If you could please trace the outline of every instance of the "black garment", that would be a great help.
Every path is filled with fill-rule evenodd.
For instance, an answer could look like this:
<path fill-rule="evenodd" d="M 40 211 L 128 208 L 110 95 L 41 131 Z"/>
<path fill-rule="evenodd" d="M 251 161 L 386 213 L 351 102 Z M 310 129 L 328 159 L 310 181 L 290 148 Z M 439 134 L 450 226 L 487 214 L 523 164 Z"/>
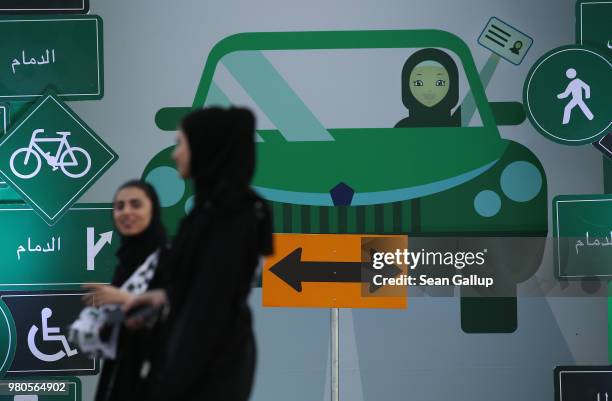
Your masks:
<path fill-rule="evenodd" d="M 402 70 L 402 100 L 405 106 L 409 111 L 409 116 L 403 119 L 395 125 L 396 128 L 401 127 L 444 127 L 461 126 L 461 108 L 459 107 L 451 114 L 452 108 L 457 105 L 459 98 L 459 88 L 458 69 L 456 64 L 452 58 L 446 53 L 441 50 L 430 48 L 417 51 L 407 59 Z M 438 103 L 432 107 L 428 107 L 424 105 L 415 98 L 410 89 L 410 75 L 415 67 L 423 61 L 434 61 L 439 63 L 447 70 L 449 77 L 449 90 L 445 97 Z"/>
<path fill-rule="evenodd" d="M 143 359 L 147 351 L 147 341 L 148 333 L 125 330 L 122 326 L 119 335 L 116 360 L 105 360 L 103 366 L 94 401 L 116 401 L 131 400 L 139 380 L 139 372 Z M 121 245 L 117 253 L 119 263 L 115 270 L 111 285 L 119 288 L 154 251 L 160 250 L 158 265 L 160 265 L 166 253 L 166 235 L 161 220 L 160 203 L 154 190 L 150 185 L 140 181 L 131 181 L 123 185 L 120 189 L 127 187 L 136 187 L 143 190 L 152 203 L 152 219 L 146 230 L 137 236 L 121 238 Z M 160 280 L 161 274 L 158 268 L 149 287 Z M 102 329 L 110 334 L 112 328 Z M 104 333 L 99 334 L 104 338 Z"/>
<path fill-rule="evenodd" d="M 172 249 L 167 270 L 172 272 L 173 278 L 167 289 L 170 305 L 170 314 L 161 331 L 157 355 L 153 359 L 152 371 L 146 384 L 146 400 L 210 400 L 247 401 L 252 386 L 255 362 L 255 354 L 251 315 L 247 301 L 260 255 L 272 253 L 271 219 L 267 204 L 248 187 L 255 169 L 254 118 L 247 110 L 214 108 L 197 111 L 185 118 L 182 127 L 188 138 L 191 154 L 191 176 L 195 182 L 196 202 L 192 211 L 182 221 Z"/>

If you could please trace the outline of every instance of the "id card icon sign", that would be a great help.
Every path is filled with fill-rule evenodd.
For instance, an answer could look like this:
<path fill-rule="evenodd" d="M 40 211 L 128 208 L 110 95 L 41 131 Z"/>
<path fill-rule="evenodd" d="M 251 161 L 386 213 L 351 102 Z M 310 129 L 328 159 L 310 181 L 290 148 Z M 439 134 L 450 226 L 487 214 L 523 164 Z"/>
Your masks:
<path fill-rule="evenodd" d="M 488 22 L 478 39 L 478 43 L 515 65 L 519 65 L 525 57 L 533 42 L 532 38 L 496 17 L 492 17 Z"/>
<path fill-rule="evenodd" d="M 27 115 L 10 130 L 0 143 L 0 176 L 50 225 L 55 224 L 62 216 L 79 198 L 119 157 L 109 146 L 52 92 L 47 92 L 31 109 Z"/>

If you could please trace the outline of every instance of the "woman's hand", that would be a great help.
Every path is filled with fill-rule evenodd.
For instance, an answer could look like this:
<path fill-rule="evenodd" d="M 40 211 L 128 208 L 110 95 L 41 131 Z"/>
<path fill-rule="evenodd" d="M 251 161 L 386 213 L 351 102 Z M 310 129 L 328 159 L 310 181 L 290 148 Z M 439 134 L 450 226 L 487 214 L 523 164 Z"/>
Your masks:
<path fill-rule="evenodd" d="M 114 304 L 123 305 L 131 301 L 134 296 L 129 293 L 111 285 L 97 284 L 86 284 L 82 287 L 92 291 L 82 297 L 84 303 L 90 306 L 100 306 L 110 304 Z"/>
<path fill-rule="evenodd" d="M 160 289 L 155 289 L 133 297 L 131 300 L 123 305 L 122 309 L 127 316 L 129 316 L 131 311 L 134 312 L 138 309 L 149 306 L 157 310 L 158 310 L 167 305 L 168 305 L 168 299 L 165 291 Z M 143 316 L 134 316 L 132 317 L 128 317 L 125 322 L 126 327 L 133 330 L 142 328 L 149 323 L 147 317 Z"/>

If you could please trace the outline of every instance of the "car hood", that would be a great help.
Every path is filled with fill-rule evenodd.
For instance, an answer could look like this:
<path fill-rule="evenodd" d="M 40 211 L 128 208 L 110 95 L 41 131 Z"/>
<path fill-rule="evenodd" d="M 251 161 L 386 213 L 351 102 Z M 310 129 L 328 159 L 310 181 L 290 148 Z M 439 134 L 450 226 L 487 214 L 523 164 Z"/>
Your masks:
<path fill-rule="evenodd" d="M 257 131 L 263 141 L 257 143 L 257 166 L 253 185 L 265 198 L 276 201 L 310 205 L 332 205 L 330 190 L 342 182 L 355 192 L 351 205 L 391 202 L 415 198 L 439 192 L 475 178 L 495 164 L 508 145 L 508 141 L 501 139 L 496 131 L 482 127 L 439 127 L 433 128 L 329 129 L 334 141 L 311 141 L 287 142 L 278 131 Z"/>

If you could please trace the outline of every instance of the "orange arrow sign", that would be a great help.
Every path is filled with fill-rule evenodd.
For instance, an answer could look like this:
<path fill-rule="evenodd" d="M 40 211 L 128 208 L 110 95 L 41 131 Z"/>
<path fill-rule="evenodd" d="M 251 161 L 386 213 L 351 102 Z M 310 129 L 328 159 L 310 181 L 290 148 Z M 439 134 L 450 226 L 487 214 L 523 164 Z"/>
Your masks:
<path fill-rule="evenodd" d="M 385 265 L 381 270 L 373 270 L 371 266 L 371 256 L 373 252 L 393 252 L 397 249 L 407 249 L 408 241 L 407 236 L 381 236 L 342 234 L 274 234 L 275 253 L 265 260 L 263 274 L 263 305 L 270 307 L 378 308 L 407 308 L 407 292 L 405 286 L 375 286 L 372 279 L 375 274 L 391 277 L 406 273 L 407 269 L 405 265 Z"/>

